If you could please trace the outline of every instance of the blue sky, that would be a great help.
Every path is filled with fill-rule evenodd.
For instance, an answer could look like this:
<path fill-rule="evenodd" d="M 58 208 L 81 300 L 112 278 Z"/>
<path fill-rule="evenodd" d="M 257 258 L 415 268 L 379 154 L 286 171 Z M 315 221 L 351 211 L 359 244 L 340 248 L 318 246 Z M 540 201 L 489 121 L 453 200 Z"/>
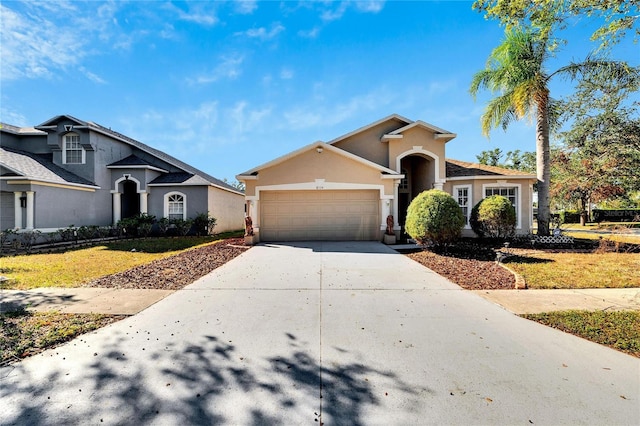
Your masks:
<path fill-rule="evenodd" d="M 473 162 L 481 151 L 498 147 L 504 150 L 535 151 L 534 127 L 526 121 L 514 125 L 506 132 L 495 130 L 488 141 L 481 133 L 479 121 L 488 93 L 474 101 L 467 91 L 473 74 L 483 68 L 489 54 L 502 38 L 502 28 L 471 9 L 471 1 L 365 1 L 343 2 L 280 1 L 174 2 L 157 1 L 103 2 L 30 2 L 4 1 L 0 4 L 2 16 L 0 121 L 30 127 L 62 113 L 104 125 L 172 155 L 216 177 L 234 180 L 237 174 L 317 140 L 328 141 L 395 112 L 415 121 L 419 119 L 458 134 L 457 138 L 447 144 L 447 157 Z M 577 18 L 565 33 L 570 43 L 558 53 L 561 60 L 581 59 L 594 46 L 587 43 L 594 24 Z M 615 51 L 617 57 L 638 66 L 638 48 L 628 37 Z M 552 87 L 552 95 L 566 93 L 566 83 L 559 82 Z"/>

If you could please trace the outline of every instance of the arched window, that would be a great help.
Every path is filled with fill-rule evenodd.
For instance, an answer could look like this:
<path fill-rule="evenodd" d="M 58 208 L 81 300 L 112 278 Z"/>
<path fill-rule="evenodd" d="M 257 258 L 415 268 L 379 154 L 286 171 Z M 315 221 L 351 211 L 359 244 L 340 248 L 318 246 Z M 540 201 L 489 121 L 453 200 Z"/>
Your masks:
<path fill-rule="evenodd" d="M 69 133 L 64 136 L 63 151 L 63 164 L 85 164 L 85 152 L 83 148 L 80 143 L 80 135 L 73 133 Z"/>
<path fill-rule="evenodd" d="M 165 199 L 164 208 L 165 217 L 169 219 L 181 219 L 186 220 L 186 195 L 178 192 L 170 192 L 165 195 Z"/>

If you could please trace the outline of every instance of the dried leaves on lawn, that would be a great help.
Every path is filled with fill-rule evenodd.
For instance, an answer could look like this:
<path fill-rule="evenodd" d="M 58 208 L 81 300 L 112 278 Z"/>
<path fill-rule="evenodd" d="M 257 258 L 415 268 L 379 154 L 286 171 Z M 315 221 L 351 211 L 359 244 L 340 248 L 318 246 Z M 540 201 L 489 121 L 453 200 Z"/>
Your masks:
<path fill-rule="evenodd" d="M 20 311 L 11 313 L 0 314 L 0 366 L 34 355 L 44 350 L 66 342 L 81 334 L 89 332 L 107 325 L 124 318 L 126 316 L 93 314 L 64 314 L 55 312 L 39 313 Z"/>

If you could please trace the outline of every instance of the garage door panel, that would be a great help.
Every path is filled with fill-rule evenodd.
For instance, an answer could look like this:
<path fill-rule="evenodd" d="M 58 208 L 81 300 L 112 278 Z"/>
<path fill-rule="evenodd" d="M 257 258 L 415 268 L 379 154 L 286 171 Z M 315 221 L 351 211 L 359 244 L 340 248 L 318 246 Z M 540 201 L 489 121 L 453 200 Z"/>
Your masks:
<path fill-rule="evenodd" d="M 336 240 L 377 240 L 379 236 L 379 191 L 369 190 L 328 191 L 262 191 L 260 199 L 260 206 L 261 217 L 260 228 L 261 240 L 266 241 Z"/>

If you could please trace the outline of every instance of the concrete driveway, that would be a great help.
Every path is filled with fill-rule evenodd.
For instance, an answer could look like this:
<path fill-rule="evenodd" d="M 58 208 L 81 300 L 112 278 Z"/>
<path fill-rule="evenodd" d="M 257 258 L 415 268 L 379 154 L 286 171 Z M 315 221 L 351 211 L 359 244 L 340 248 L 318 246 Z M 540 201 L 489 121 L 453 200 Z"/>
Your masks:
<path fill-rule="evenodd" d="M 15 365 L 0 369 L 0 424 L 242 424 L 408 425 L 413 424 L 638 424 L 640 420 L 640 360 L 520 318 L 470 292 L 464 290 L 409 259 L 378 243 L 310 243 L 290 245 L 258 245 L 190 286 L 163 299 L 141 313 Z"/>

